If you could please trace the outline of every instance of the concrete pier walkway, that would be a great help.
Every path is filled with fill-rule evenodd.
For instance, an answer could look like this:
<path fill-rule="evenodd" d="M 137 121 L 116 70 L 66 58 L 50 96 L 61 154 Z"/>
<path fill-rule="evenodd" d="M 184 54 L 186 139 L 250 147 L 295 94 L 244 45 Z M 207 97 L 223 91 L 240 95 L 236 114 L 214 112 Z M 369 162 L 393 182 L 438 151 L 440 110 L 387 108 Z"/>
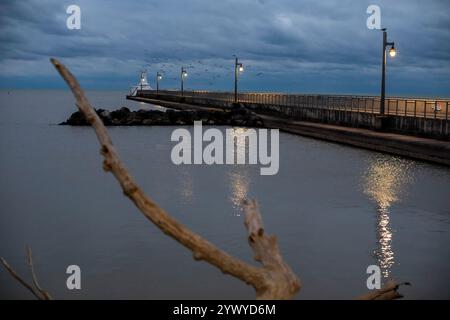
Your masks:
<path fill-rule="evenodd" d="M 293 120 L 284 117 L 280 117 L 256 113 L 263 119 L 265 128 L 276 128 L 282 131 L 300 135 L 353 146 L 367 149 L 411 158 L 448 166 L 450 166 L 450 142 L 441 140 L 434 139 L 401 134 L 376 131 L 368 129 L 348 127 L 335 125 Z M 182 110 L 226 110 L 226 108 L 210 107 L 183 103 L 139 97 L 127 97 L 127 99 L 159 105 L 164 107 Z"/>
<path fill-rule="evenodd" d="M 392 133 L 380 132 L 367 129 L 355 128 L 324 124 L 289 120 L 285 118 L 279 118 L 270 116 L 260 115 L 268 128 L 277 128 L 283 131 L 291 133 L 354 146 L 377 151 L 388 153 L 450 166 L 450 142 L 427 138 L 418 137 Z"/>

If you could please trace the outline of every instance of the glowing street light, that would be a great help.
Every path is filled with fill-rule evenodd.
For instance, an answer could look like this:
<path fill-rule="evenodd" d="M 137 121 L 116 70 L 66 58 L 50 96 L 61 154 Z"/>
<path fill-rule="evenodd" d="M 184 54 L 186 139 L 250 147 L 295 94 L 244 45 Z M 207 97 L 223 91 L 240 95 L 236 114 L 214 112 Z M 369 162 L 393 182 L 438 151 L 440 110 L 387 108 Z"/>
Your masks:
<path fill-rule="evenodd" d="M 188 75 L 187 70 L 183 67 L 181 67 L 181 76 L 180 74 L 181 82 L 181 94 L 183 97 L 184 93 L 184 77 L 185 79 Z"/>
<path fill-rule="evenodd" d="M 159 82 L 162 78 L 162 74 L 161 74 L 158 72 L 157 71 L 156 77 L 157 89 L 157 93 L 159 90 Z"/>
<path fill-rule="evenodd" d="M 389 51 L 389 53 L 391 57 L 395 57 L 396 55 L 396 50 L 394 46 L 393 45 Z"/>
<path fill-rule="evenodd" d="M 387 35 L 386 28 L 384 28 L 383 30 L 382 28 L 383 34 L 382 59 L 382 72 L 381 87 L 380 108 L 380 114 L 383 115 L 385 114 L 385 89 L 386 67 L 386 47 L 391 46 L 390 51 L 389 49 L 389 54 L 392 58 L 396 56 L 395 43 L 393 42 L 388 42 L 387 39 Z"/>
<path fill-rule="evenodd" d="M 238 57 L 235 56 L 235 79 L 234 102 L 237 103 L 237 93 L 238 95 L 237 88 L 239 72 L 243 72 L 244 70 L 243 64 L 241 63 L 239 63 Z"/>

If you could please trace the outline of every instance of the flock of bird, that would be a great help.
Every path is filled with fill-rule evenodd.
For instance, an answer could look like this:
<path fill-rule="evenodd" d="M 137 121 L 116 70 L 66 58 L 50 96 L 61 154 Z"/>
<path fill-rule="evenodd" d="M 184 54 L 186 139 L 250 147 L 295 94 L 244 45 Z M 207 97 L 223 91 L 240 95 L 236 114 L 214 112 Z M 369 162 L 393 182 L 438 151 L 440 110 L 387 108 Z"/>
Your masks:
<path fill-rule="evenodd" d="M 158 72 L 162 75 L 164 79 L 175 81 L 178 81 L 180 78 L 179 74 L 182 66 L 186 69 L 189 75 L 191 75 L 197 79 L 204 80 L 210 86 L 216 85 L 218 81 L 234 74 L 234 60 L 230 60 L 228 65 L 216 63 L 212 61 L 220 59 L 212 55 L 210 58 L 202 60 L 198 59 L 193 59 L 188 61 L 177 58 L 166 60 L 162 60 L 159 58 L 147 58 L 144 62 L 143 69 L 147 71 L 153 70 L 155 73 Z M 252 72 L 252 65 L 245 65 L 245 70 Z M 259 72 L 254 75 L 257 77 L 263 76 L 263 72 Z"/>

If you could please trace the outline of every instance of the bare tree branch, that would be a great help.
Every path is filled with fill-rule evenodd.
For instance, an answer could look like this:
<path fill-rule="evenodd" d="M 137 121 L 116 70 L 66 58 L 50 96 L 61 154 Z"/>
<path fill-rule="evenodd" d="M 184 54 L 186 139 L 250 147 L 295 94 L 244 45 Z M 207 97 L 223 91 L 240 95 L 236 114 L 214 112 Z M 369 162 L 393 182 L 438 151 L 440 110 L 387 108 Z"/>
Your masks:
<path fill-rule="evenodd" d="M 119 158 L 105 127 L 85 96 L 76 79 L 65 66 L 55 59 L 51 59 L 52 63 L 71 89 L 76 99 L 78 108 L 84 115 L 87 121 L 94 129 L 101 146 L 101 153 L 104 157 L 103 167 L 105 171 L 111 171 L 121 186 L 125 195 L 130 198 L 146 217 L 165 233 L 192 251 L 194 259 L 203 260 L 217 267 L 223 272 L 231 275 L 253 286 L 256 291 L 256 298 L 261 299 L 291 299 L 300 289 L 299 280 L 283 261 L 279 252 L 275 237 L 266 237 L 262 228 L 261 217 L 254 214 L 254 209 L 248 210 L 252 212 L 248 220 L 250 244 L 255 253 L 257 260 L 262 262 L 263 267 L 256 267 L 248 264 L 226 253 L 215 246 L 177 221 L 161 208 L 142 191 L 128 172 Z M 257 203 L 251 202 L 249 209 L 255 207 Z M 259 227 L 261 231 L 254 232 L 254 226 Z M 276 256 L 270 258 L 271 253 Z"/>
<path fill-rule="evenodd" d="M 277 243 L 277 238 L 273 235 L 269 236 L 265 234 L 263 226 L 262 219 L 256 200 L 243 200 L 243 208 L 245 215 L 245 224 L 248 231 L 248 241 L 254 253 L 254 259 L 262 264 L 267 274 L 266 282 L 270 285 L 259 298 L 264 299 L 288 299 L 296 294 L 300 289 L 300 281 L 283 259 Z"/>
<path fill-rule="evenodd" d="M 44 298 L 46 300 L 52 300 L 52 299 L 48 292 L 42 289 L 39 284 L 35 273 L 32 256 L 32 251 L 30 247 L 28 245 L 27 250 L 27 256 L 28 264 L 30 268 L 33 280 L 34 285 L 35 287 L 40 293 Z"/>
<path fill-rule="evenodd" d="M 401 285 L 410 285 L 410 283 L 408 282 L 404 282 L 400 283 L 393 281 L 388 281 L 385 286 L 379 289 L 363 295 L 356 298 L 358 300 L 390 300 L 399 299 L 403 297 L 403 295 L 402 295 L 397 291 Z"/>
<path fill-rule="evenodd" d="M 42 300 L 52 300 L 51 296 L 44 290 L 39 286 L 32 262 L 32 253 L 30 248 L 28 247 L 27 251 L 29 268 L 30 267 L 33 279 L 34 287 L 26 281 L 20 276 L 18 274 L 7 262 L 2 256 L 0 259 L 1 263 L 15 280 L 16 280 L 32 293 L 37 299 Z"/>

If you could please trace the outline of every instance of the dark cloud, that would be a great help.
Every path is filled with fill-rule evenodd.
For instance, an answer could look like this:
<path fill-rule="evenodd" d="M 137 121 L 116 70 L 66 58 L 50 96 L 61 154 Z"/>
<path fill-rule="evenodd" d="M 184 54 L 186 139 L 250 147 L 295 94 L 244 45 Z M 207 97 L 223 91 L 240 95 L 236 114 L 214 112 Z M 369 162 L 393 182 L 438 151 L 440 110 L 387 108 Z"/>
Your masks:
<path fill-rule="evenodd" d="M 217 0 L 93 1 L 30 0 L 25 1 L 1 1 L 0 6 L 0 87 L 13 87 L 26 80 L 27 85 L 33 86 L 34 81 L 57 79 L 48 62 L 49 56 L 57 56 L 63 60 L 90 85 L 96 80 L 106 86 L 125 86 L 133 83 L 138 70 L 145 67 L 152 71 L 163 70 L 167 75 L 164 85 L 175 87 L 180 65 L 190 66 L 191 74 L 188 82 L 191 87 L 229 90 L 232 85 L 232 55 L 237 54 L 249 66 L 242 77 L 241 86 L 249 90 L 270 90 L 363 93 L 377 93 L 379 76 L 381 32 L 366 29 L 366 8 L 371 4 L 380 5 L 382 12 L 382 25 L 388 28 L 390 38 L 395 40 L 399 55 L 394 61 L 389 61 L 390 92 L 402 93 L 450 95 L 450 20 L 448 16 L 450 3 L 445 0 L 418 1 L 400 0 L 396 1 L 346 0 Z M 82 13 L 82 29 L 75 31 L 66 29 L 66 7 L 71 4 L 80 5 Z"/>

